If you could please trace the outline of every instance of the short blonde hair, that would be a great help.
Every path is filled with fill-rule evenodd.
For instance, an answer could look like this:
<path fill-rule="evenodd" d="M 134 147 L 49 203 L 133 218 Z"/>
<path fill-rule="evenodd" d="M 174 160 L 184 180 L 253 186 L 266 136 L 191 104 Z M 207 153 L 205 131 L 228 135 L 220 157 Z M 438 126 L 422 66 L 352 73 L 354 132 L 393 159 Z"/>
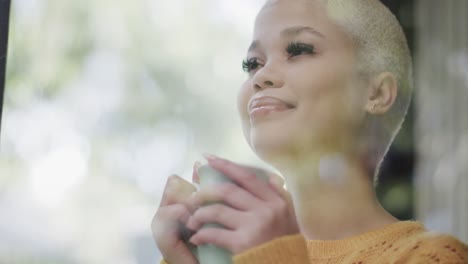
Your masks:
<path fill-rule="evenodd" d="M 376 184 L 378 170 L 390 146 L 401 127 L 408 110 L 411 98 L 413 84 L 412 67 L 412 59 L 405 35 L 399 22 L 389 9 L 378 0 L 321 0 L 326 6 L 330 17 L 350 35 L 357 47 L 358 59 L 358 71 L 370 77 L 383 72 L 390 72 L 394 74 L 398 83 L 398 94 L 390 110 L 384 115 L 370 118 L 366 133 L 368 137 L 375 168 L 374 175 L 374 180 Z"/>

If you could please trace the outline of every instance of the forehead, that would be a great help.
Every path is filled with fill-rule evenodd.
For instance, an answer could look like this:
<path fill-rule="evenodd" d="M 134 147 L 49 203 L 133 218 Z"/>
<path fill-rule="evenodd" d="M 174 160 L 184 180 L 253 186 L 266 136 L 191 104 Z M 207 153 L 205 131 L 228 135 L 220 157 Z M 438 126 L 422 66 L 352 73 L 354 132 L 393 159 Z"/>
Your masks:
<path fill-rule="evenodd" d="M 295 27 L 310 27 L 325 36 L 325 38 L 334 42 L 339 41 L 348 41 L 349 37 L 345 30 L 329 16 L 329 11 L 327 5 L 321 0 L 269 0 L 263 7 L 259 13 L 255 22 L 254 37 L 256 40 L 275 37 L 285 29 Z"/>
<path fill-rule="evenodd" d="M 261 26 L 268 26 L 268 24 L 276 24 L 276 22 L 296 24 L 301 23 L 312 23 L 327 19 L 326 10 L 325 6 L 319 2 L 312 0 L 271 0 L 266 2 L 266 3 L 260 11 L 257 17 L 256 23 L 256 27 Z"/>

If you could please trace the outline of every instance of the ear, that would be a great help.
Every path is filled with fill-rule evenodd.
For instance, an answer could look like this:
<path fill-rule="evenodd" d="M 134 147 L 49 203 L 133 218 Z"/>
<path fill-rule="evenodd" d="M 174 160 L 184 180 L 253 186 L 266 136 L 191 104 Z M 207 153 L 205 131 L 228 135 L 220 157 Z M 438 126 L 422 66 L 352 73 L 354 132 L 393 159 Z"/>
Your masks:
<path fill-rule="evenodd" d="M 370 89 L 368 99 L 366 105 L 366 111 L 371 114 L 375 114 L 378 115 L 386 113 L 392 106 L 397 96 L 398 90 L 398 83 L 396 78 L 394 74 L 389 72 L 383 72 L 374 77 L 370 83 Z"/>

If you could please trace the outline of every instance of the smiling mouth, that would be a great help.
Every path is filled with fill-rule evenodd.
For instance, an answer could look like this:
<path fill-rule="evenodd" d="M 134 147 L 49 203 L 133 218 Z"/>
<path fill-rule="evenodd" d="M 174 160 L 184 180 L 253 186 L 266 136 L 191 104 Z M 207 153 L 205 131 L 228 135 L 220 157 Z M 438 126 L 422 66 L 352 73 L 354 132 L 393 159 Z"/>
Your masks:
<path fill-rule="evenodd" d="M 287 108 L 291 108 L 294 106 L 280 99 L 274 97 L 268 96 L 262 96 L 254 99 L 250 101 L 248 106 L 249 110 L 250 111 L 251 111 L 256 108 L 265 107 L 263 106 L 267 107 L 278 106 L 278 107 L 283 106 Z"/>
<path fill-rule="evenodd" d="M 249 113 L 250 117 L 253 118 L 257 118 L 269 115 L 274 113 L 285 112 L 293 109 L 294 108 L 284 104 L 278 105 L 280 104 L 276 104 L 274 105 L 264 105 L 252 108 Z"/>

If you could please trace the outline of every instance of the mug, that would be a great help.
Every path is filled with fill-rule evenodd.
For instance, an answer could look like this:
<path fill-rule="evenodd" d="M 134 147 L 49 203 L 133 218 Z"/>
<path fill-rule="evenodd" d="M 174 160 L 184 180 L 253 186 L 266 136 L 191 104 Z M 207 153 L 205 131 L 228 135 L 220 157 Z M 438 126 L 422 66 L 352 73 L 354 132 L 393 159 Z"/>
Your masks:
<path fill-rule="evenodd" d="M 196 248 L 197 253 L 196 255 L 198 260 L 200 264 L 232 264 L 232 254 L 228 250 L 209 244 L 204 244 L 206 245 L 201 245 Z M 227 182 L 235 183 L 229 178 L 220 172 L 214 169 L 206 163 L 205 165 L 201 165 L 198 169 L 198 173 L 200 180 L 200 189 L 210 186 L 219 184 Z M 259 169 L 253 168 L 256 172 L 256 176 L 261 179 L 267 181 L 268 177 L 265 172 Z M 202 228 L 209 227 L 224 228 L 220 225 L 215 223 L 206 223 Z"/>

